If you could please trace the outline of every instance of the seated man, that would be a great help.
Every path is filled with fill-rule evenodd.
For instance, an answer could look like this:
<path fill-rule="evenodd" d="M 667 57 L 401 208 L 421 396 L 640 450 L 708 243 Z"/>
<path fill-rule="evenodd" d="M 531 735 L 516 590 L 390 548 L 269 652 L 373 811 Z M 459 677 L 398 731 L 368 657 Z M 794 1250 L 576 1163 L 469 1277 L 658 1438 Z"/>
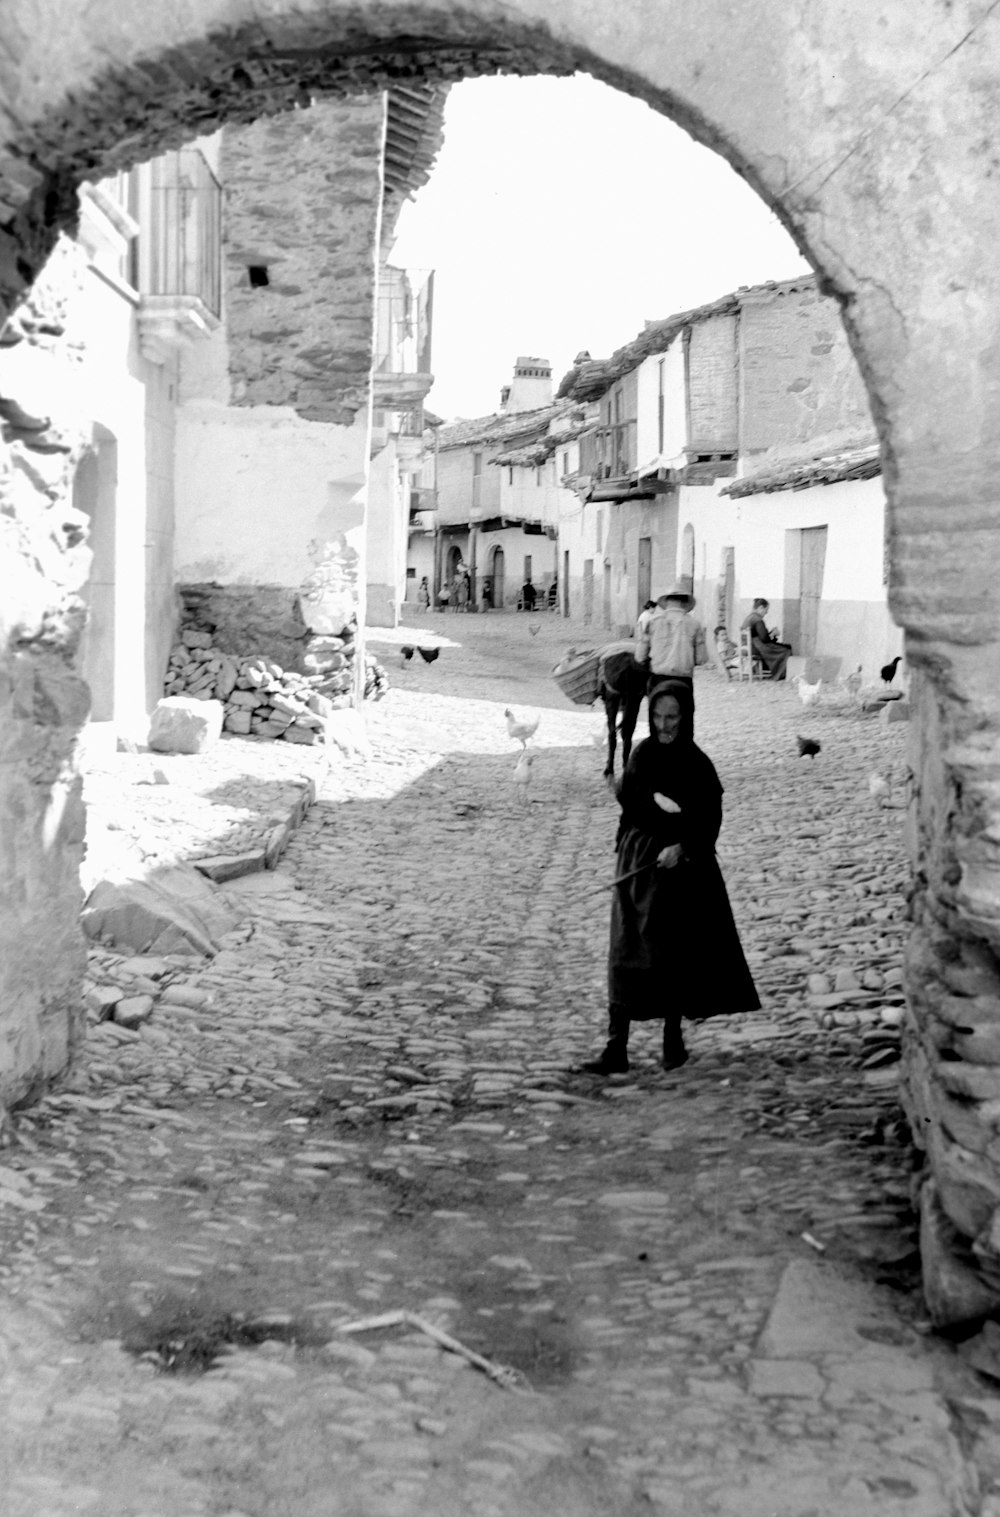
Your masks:
<path fill-rule="evenodd" d="M 764 619 L 769 609 L 769 602 L 763 598 L 756 598 L 753 603 L 753 608 L 741 625 L 741 630 L 750 631 L 752 652 L 760 661 L 772 680 L 785 680 L 787 663 L 792 651 L 791 645 L 779 642 L 767 627 Z"/>
<path fill-rule="evenodd" d="M 536 591 L 530 578 L 524 582 L 521 591 L 521 608 L 526 611 L 533 612 L 535 608 L 536 596 Z"/>

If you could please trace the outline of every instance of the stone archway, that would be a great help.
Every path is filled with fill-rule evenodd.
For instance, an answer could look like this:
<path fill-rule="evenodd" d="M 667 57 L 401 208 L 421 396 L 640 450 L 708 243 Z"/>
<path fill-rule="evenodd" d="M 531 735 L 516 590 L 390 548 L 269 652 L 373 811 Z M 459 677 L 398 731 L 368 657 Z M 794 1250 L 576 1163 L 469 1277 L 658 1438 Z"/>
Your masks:
<path fill-rule="evenodd" d="M 214 0 L 180 11 L 148 1 L 97 0 L 54 36 L 32 0 L 8 6 L 0 183 L 0 310 L 24 300 L 60 229 L 74 222 L 78 182 L 148 158 L 220 123 L 277 113 L 320 94 L 373 90 L 402 77 L 458 78 L 494 70 L 562 73 L 582 67 L 668 113 L 747 177 L 793 234 L 840 303 L 881 434 L 889 505 L 891 610 L 906 632 L 914 695 L 913 938 L 910 966 L 909 1100 L 918 1131 L 926 1130 L 934 1184 L 925 1192 L 926 1254 L 974 1255 L 1000 1290 L 1000 1139 L 992 1124 L 1000 1093 L 1000 792 L 995 755 L 1000 732 L 995 407 L 1000 381 L 998 234 L 995 86 L 1000 66 L 1000 23 L 991 5 L 927 0 L 886 10 L 859 0 L 807 13 L 785 0 L 736 9 L 723 0 L 623 0 L 611 18 L 597 0 L 511 0 L 501 14 L 485 0 L 465 4 L 299 0 L 261 10 L 255 0 Z M 70 754 L 86 699 L 70 666 L 80 626 L 81 523 L 67 507 L 68 461 L 58 456 L 39 467 L 38 493 L 26 496 L 10 462 L 0 463 L 0 486 L 8 511 L 0 568 L 4 574 L 2 731 L 8 749 L 0 800 L 0 867 L 12 899 L 0 940 L 0 959 L 19 962 L 2 995 L 17 1010 L 0 1051 L 0 1083 L 13 1067 L 31 1068 L 30 1086 L 58 1067 L 72 1038 L 80 951 L 74 937 L 82 812 Z M 968 1273 L 929 1272 L 930 1303 L 942 1322 L 972 1311 Z M 42 822 L 61 786 L 60 826 L 25 894 L 21 858 L 41 855 Z M 35 964 L 10 951 L 40 915 L 53 935 Z"/>

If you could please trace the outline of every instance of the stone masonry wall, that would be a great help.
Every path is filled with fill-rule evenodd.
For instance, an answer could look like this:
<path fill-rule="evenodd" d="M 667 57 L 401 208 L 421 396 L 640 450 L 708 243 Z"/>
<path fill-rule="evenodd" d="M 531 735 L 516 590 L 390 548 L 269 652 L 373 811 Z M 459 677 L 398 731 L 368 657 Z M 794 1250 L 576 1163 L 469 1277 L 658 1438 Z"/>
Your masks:
<path fill-rule="evenodd" d="M 233 403 L 240 406 L 291 405 L 304 419 L 348 424 L 367 403 L 374 325 L 373 289 L 381 192 L 381 156 L 385 114 L 384 96 L 371 96 L 328 102 L 223 133 L 220 167 L 224 187 L 225 313 Z"/>
<path fill-rule="evenodd" d="M 769 449 L 815 453 L 817 444 L 871 438 L 872 424 L 869 398 L 834 304 L 812 289 L 749 298 L 741 306 L 739 322 L 741 393 L 740 442 L 742 452 L 749 454 Z"/>
<path fill-rule="evenodd" d="M 89 693 L 76 668 L 76 653 L 86 614 L 81 594 L 89 565 L 85 516 L 71 507 L 68 494 L 76 459 L 83 450 L 84 436 L 26 409 L 12 392 L 18 371 L 44 375 L 48 359 L 55 368 L 74 358 L 67 323 L 68 306 L 77 287 L 78 269 L 71 247 L 63 245 L 6 331 L 0 375 L 0 699 L 0 1104 L 13 1105 L 34 1095 L 65 1066 L 84 1027 L 79 987 L 86 957 L 78 919 L 83 898 L 78 879 L 84 846 L 84 808 L 75 759 L 76 737 L 88 711 Z"/>

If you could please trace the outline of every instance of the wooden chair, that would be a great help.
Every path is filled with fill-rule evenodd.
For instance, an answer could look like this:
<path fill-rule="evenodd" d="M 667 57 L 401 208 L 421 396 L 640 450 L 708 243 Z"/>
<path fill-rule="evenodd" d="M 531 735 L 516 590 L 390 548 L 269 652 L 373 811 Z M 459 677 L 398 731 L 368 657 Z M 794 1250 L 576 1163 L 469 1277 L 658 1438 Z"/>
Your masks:
<path fill-rule="evenodd" d="M 738 679 L 741 683 L 745 678 L 752 684 L 755 675 L 760 679 L 764 678 L 763 666 L 759 658 L 754 652 L 752 645 L 752 637 L 749 629 L 739 629 Z"/>

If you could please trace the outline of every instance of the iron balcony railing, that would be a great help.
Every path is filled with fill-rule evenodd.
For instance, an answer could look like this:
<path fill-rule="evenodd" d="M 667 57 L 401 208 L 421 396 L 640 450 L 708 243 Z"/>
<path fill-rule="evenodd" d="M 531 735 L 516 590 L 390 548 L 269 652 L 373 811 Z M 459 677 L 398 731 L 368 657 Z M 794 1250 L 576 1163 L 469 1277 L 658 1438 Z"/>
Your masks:
<path fill-rule="evenodd" d="M 195 149 L 183 149 L 166 154 L 152 163 L 150 226 L 142 231 L 147 244 L 142 293 L 157 296 L 187 296 L 199 298 L 214 316 L 221 316 L 221 188 L 202 154 Z"/>

